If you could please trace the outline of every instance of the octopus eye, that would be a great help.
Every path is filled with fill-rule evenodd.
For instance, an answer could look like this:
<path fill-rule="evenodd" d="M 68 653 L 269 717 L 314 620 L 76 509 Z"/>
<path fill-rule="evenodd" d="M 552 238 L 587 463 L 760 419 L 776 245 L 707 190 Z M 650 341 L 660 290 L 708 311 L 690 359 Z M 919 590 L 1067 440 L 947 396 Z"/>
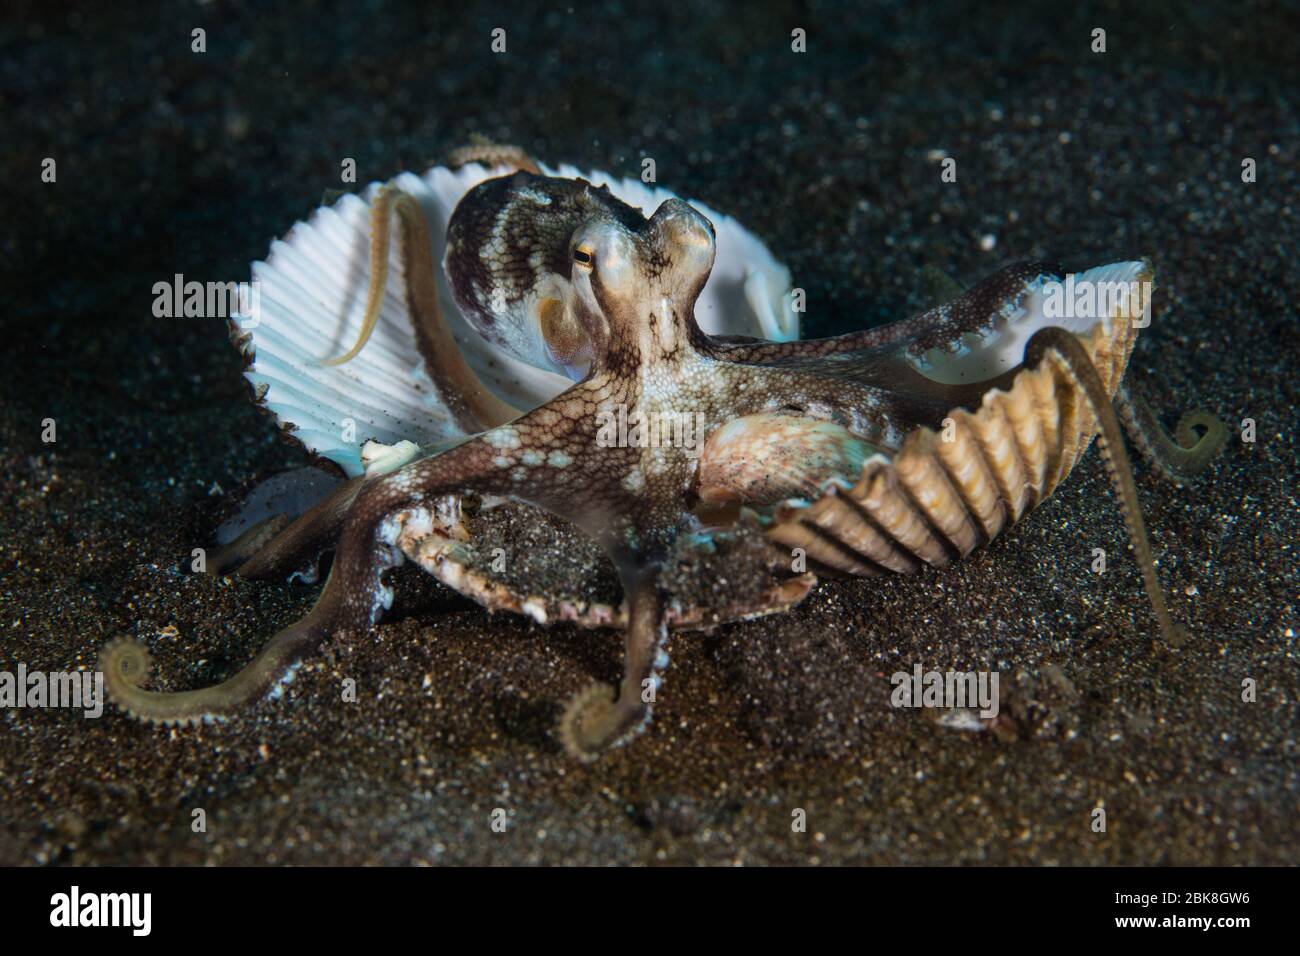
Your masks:
<path fill-rule="evenodd" d="M 575 247 L 573 255 L 574 261 L 585 266 L 591 266 L 594 261 L 594 255 L 589 249 L 585 249 L 581 247 Z"/>

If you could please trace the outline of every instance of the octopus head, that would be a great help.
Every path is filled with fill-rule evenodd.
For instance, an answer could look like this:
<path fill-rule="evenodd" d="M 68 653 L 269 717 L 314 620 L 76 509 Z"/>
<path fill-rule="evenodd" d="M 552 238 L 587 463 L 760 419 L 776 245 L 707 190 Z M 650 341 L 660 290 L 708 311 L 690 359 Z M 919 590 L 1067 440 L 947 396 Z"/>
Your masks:
<path fill-rule="evenodd" d="M 712 270 L 715 254 L 715 232 L 710 221 L 684 201 L 675 198 L 664 201 L 650 218 L 634 229 L 621 222 L 603 218 L 586 222 L 574 231 L 570 243 L 575 310 L 596 354 L 633 346 L 642 357 L 654 352 L 673 353 L 694 325 L 694 305 Z"/>

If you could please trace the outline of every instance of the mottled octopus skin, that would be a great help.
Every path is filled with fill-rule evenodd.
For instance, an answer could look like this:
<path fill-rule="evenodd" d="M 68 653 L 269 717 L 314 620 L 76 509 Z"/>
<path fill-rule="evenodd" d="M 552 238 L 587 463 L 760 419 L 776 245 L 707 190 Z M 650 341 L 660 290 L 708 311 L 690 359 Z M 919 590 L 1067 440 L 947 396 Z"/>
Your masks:
<path fill-rule="evenodd" d="M 390 601 L 381 573 L 401 560 L 398 542 L 418 538 L 435 524 L 437 504 L 451 494 L 493 495 L 543 508 L 567 519 L 599 543 L 617 568 L 627 601 L 626 661 L 620 688 L 595 685 L 573 699 L 560 725 L 568 750 L 584 760 L 633 737 L 645 724 L 665 665 L 668 607 L 657 580 L 678 536 L 697 529 L 703 472 L 705 499 L 757 494 L 766 505 L 843 477 L 843 462 L 878 452 L 895 459 L 922 429 L 938 429 L 951 413 L 979 415 L 986 395 L 1017 387 L 1017 376 L 1050 365 L 1055 382 L 1067 384 L 1076 429 L 1088 439 L 1100 427 L 1112 455 L 1118 442 L 1109 402 L 1123 365 L 1109 382 L 1098 377 L 1088 350 L 1070 332 L 1046 328 L 1029 341 L 1032 363 L 986 380 L 942 385 L 925 378 L 909 361 L 988 327 L 990 316 L 1032 276 L 1057 273 L 1038 263 L 1010 267 L 939 309 L 889 327 L 831 339 L 783 344 L 711 340 L 694 322 L 693 306 L 713 263 L 712 224 L 680 199 L 665 202 L 648 218 L 581 180 L 551 179 L 524 172 L 481 184 L 462 201 L 450 224 L 446 265 L 460 304 L 490 330 L 499 311 L 517 307 L 544 284 L 560 305 L 558 337 L 591 365 L 583 380 L 541 407 L 392 473 L 356 480 L 284 532 L 257 568 L 285 570 L 307 563 L 336 532 L 336 556 L 327 584 L 311 613 L 276 636 L 249 668 L 214 689 L 154 695 L 137 687 L 147 657 L 121 646 L 108 650 L 104 667 L 113 697 L 134 715 L 163 723 L 223 718 L 279 687 L 296 662 L 334 630 L 372 627 Z M 770 444 L 770 469 L 756 479 L 742 442 L 719 440 L 703 466 L 698 451 L 677 447 L 608 447 L 601 439 L 601 414 L 618 411 L 647 416 L 701 415 L 710 438 L 722 429 L 779 427 L 791 440 Z M 921 557 L 944 563 L 958 530 L 942 544 L 924 539 L 931 532 L 903 515 L 893 533 L 914 539 Z M 827 471 L 809 475 L 808 435 L 814 434 Z M 833 486 L 811 507 L 832 510 L 839 492 Z M 1130 478 L 1122 490 L 1127 516 L 1137 509 Z M 1017 499 L 1012 521 L 1040 498 L 1037 488 L 1029 501 Z M 999 530 L 985 526 L 970 534 L 971 547 Z M 787 512 L 776 528 L 803 527 Z M 1054 479 L 1067 473 L 1057 449 Z"/>

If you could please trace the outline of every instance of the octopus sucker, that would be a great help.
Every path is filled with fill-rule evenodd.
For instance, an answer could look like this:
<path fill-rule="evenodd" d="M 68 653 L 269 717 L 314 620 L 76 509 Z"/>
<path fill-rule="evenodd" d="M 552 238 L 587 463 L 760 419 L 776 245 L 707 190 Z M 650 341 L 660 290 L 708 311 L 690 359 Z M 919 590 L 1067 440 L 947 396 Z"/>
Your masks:
<path fill-rule="evenodd" d="M 753 300 L 757 270 L 732 283 L 742 294 L 712 300 L 739 314 L 712 315 L 712 332 L 698 318 L 714 279 L 722 231 L 705 213 L 677 197 L 660 196 L 649 215 L 605 184 L 517 164 L 469 185 L 446 220 L 443 275 L 412 275 L 432 268 L 415 206 L 385 191 L 376 198 L 417 223 L 404 269 L 410 315 L 363 312 L 348 363 L 311 369 L 320 395 L 369 358 L 391 359 L 401 319 L 449 348 L 477 335 L 477 352 L 573 381 L 550 395 L 505 394 L 484 363 L 424 353 L 410 337 L 412 360 L 440 396 L 440 419 L 478 432 L 432 432 L 412 420 L 398 440 L 379 440 L 326 500 L 289 523 L 240 566 L 239 574 L 287 573 L 334 546 L 335 558 L 320 597 L 304 619 L 278 633 L 248 668 L 214 688 L 161 695 L 141 689 L 147 654 L 120 643 L 106 647 L 103 663 L 111 696 L 130 714 L 161 723 L 223 718 L 282 690 L 285 680 L 330 633 L 371 628 L 392 603 L 383 572 L 408 558 L 488 607 L 515 610 L 542 624 L 558 620 L 624 630 L 623 671 L 617 686 L 597 683 L 576 694 L 563 711 L 556 737 L 567 753 L 584 762 L 631 741 L 649 725 L 665 675 L 669 631 L 789 609 L 809 592 L 818 573 L 879 577 L 942 567 L 1003 533 L 1053 492 L 1097 436 L 1161 633 L 1170 645 L 1186 638 L 1170 615 L 1159 585 L 1120 424 L 1162 474 L 1184 475 L 1205 467 L 1222 445 L 1222 427 L 1203 411 L 1185 415 L 1172 439 L 1134 401 L 1112 408 L 1147 309 L 1153 272 L 1147 262 L 1122 262 L 1070 275 L 1038 262 L 1011 266 L 921 315 L 881 329 L 812 341 L 767 341 L 723 328 L 772 322 Z M 589 539 L 622 588 L 622 606 L 533 591 L 529 582 L 494 577 L 478 555 L 500 539 L 462 505 L 471 499 L 482 513 L 497 508 L 564 523 Z M 743 594 L 683 593 L 682 575 L 699 577 L 726 554 L 745 555 L 758 582 Z M 1143 288 L 1083 314 L 1060 313 L 1052 303 L 1061 286 L 1078 283 Z M 666 443 L 635 428 L 610 430 L 613 409 L 620 421 L 679 423 Z M 513 409 L 508 419 L 473 401 L 456 406 L 477 383 Z M 442 169 L 426 180 L 399 177 L 394 188 L 417 190 L 460 174 Z M 762 291 L 769 310 L 782 298 Z"/>

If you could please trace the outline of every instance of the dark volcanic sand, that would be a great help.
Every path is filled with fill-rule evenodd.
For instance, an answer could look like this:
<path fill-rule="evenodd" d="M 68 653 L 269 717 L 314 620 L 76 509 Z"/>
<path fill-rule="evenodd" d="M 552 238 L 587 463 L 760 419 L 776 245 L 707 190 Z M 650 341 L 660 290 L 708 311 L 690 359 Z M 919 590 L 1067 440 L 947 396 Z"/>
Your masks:
<path fill-rule="evenodd" d="M 300 672 L 287 697 L 226 726 L 172 732 L 139 725 L 110 708 L 99 721 L 68 711 L 10 710 L 0 716 L 0 863 L 900 863 L 1297 863 L 1296 458 L 1298 244 L 1295 9 L 1254 3 L 1198 12 L 1108 4 L 1083 14 L 1055 2 L 1024 9 L 974 3 L 888 4 L 850 16 L 837 3 L 733 14 L 720 5 L 661 4 L 652 19 L 615 6 L 536 13 L 315 5 L 254 14 L 225 3 L 132 13 L 113 3 L 76 15 L 14 12 L 0 32 L 5 297 L 0 411 L 0 669 L 88 669 L 113 635 L 136 635 L 155 651 L 155 688 L 199 687 L 229 675 L 311 604 L 313 588 L 183 574 L 239 493 L 302 459 L 248 403 L 220 321 L 152 318 L 152 284 L 173 276 L 230 281 L 334 187 L 342 157 L 355 157 L 363 182 L 423 167 L 478 131 L 546 158 L 632 174 L 652 155 L 662 184 L 739 217 L 789 263 L 810 297 L 806 331 L 821 335 L 911 314 L 923 305 L 921 266 L 930 262 L 968 284 L 1012 259 L 1055 257 L 1074 269 L 1149 254 L 1160 282 L 1154 325 L 1140 339 L 1129 380 L 1170 416 L 1195 404 L 1258 426 L 1257 443 L 1233 441 L 1205 479 L 1179 492 L 1140 470 L 1139 490 L 1174 612 L 1196 635 L 1183 651 L 1161 648 L 1096 451 L 1022 527 L 952 569 L 905 579 L 822 585 L 794 614 L 677 638 L 655 722 L 637 743 L 588 768 L 567 761 L 549 735 L 562 702 L 591 679 L 617 677 L 619 637 L 491 617 L 408 568 L 395 575 L 397 610 L 373 635 L 341 635 Z M 887 675 L 919 661 L 927 667 L 997 667 L 1008 715 L 997 734 L 946 729 L 924 712 L 889 709 Z M 935 149 L 958 159 L 958 184 L 941 184 Z M 39 183 L 42 157 L 58 159 L 57 185 Z M 508 54 L 488 52 L 494 26 L 508 29 Z M 807 28 L 809 53 L 790 53 L 789 31 Z M 342 678 L 357 680 L 360 702 L 338 703 Z M 1109 53 L 1089 52 L 1092 28 L 1107 28 Z M 1094 546 L 1111 555 L 1105 576 L 1089 573 Z M 207 28 L 208 53 L 188 51 L 195 26 Z M 1241 158 L 1257 160 L 1258 182 L 1240 182 Z M 1090 810 L 1103 804 L 1109 829 L 1092 833 Z M 808 811 L 808 833 L 790 832 L 794 808 Z M 493 808 L 508 810 L 508 832 L 491 832 Z M 44 418 L 57 420 L 57 444 L 41 443 Z M 1246 677 L 1259 682 L 1257 703 L 1239 699 Z M 189 828 L 197 807 L 207 810 L 207 833 Z"/>

